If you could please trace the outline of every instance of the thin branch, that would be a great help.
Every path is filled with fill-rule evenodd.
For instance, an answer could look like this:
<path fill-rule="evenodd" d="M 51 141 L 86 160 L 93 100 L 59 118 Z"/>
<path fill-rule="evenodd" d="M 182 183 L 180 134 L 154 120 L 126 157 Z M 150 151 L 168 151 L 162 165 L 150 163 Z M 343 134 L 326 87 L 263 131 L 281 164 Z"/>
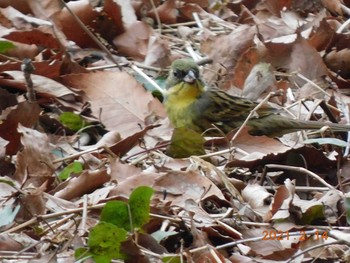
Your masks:
<path fill-rule="evenodd" d="M 23 63 L 21 66 L 21 70 L 23 71 L 27 89 L 27 98 L 29 103 L 33 103 L 36 101 L 36 97 L 35 93 L 34 86 L 33 82 L 31 78 L 31 74 L 35 71 L 35 68 L 33 64 L 32 65 L 32 60 L 28 58 L 24 58 L 26 59 L 23 59 Z"/>

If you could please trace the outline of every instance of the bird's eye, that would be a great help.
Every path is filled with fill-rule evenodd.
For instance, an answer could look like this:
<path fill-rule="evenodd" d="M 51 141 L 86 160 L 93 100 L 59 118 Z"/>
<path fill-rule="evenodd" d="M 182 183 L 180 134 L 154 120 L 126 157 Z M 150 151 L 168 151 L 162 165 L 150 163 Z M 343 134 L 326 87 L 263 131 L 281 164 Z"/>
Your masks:
<path fill-rule="evenodd" d="M 173 73 L 174 77 L 178 78 L 182 78 L 184 75 L 183 71 L 179 70 L 175 70 Z"/>

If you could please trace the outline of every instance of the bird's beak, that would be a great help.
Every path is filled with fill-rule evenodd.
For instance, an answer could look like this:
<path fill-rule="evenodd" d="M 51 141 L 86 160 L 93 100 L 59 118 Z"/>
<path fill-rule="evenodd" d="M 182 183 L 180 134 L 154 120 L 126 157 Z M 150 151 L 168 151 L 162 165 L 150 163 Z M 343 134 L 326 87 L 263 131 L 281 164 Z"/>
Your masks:
<path fill-rule="evenodd" d="M 194 71 L 190 70 L 189 70 L 187 74 L 183 79 L 185 82 L 190 83 L 194 83 L 197 78 L 196 73 Z"/>

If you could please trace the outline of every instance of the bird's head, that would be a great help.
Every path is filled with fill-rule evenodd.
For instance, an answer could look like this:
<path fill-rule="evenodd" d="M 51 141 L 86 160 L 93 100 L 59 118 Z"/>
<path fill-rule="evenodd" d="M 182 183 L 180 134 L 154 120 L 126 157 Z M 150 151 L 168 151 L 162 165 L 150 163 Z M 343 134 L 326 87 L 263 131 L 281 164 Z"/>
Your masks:
<path fill-rule="evenodd" d="M 195 83 L 199 78 L 199 69 L 197 64 L 191 59 L 183 58 L 185 59 L 179 59 L 174 61 L 171 66 L 171 70 L 168 77 L 167 82 L 167 88 L 169 88 L 183 82 L 191 84 Z"/>

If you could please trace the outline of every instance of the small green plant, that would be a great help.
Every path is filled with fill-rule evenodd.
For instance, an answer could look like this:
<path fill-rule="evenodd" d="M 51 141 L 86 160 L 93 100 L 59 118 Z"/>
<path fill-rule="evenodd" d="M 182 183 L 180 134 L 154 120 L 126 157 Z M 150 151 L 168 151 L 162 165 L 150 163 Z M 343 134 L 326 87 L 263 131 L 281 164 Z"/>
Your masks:
<path fill-rule="evenodd" d="M 78 131 L 86 125 L 85 121 L 83 120 L 81 116 L 72 112 L 63 112 L 59 117 L 59 121 L 66 127 L 75 132 Z"/>
<path fill-rule="evenodd" d="M 12 42 L 1 40 L 0 43 L 0 53 L 3 53 L 7 51 L 16 47 Z"/>
<path fill-rule="evenodd" d="M 128 239 L 129 236 L 138 231 L 143 225 L 149 221 L 150 205 L 150 200 L 154 191 L 152 188 L 145 186 L 140 186 L 133 191 L 130 196 L 128 202 L 118 201 L 111 201 L 106 204 L 101 213 L 100 222 L 90 230 L 88 241 L 88 248 L 78 248 L 75 252 L 75 257 L 81 262 L 88 258 L 92 258 L 97 263 L 106 263 L 111 261 L 111 259 L 119 259 L 123 260 L 128 257 L 121 250 L 121 244 Z"/>
<path fill-rule="evenodd" d="M 69 178 L 72 173 L 81 173 L 83 171 L 83 167 L 82 163 L 81 163 L 77 161 L 73 161 L 75 162 L 71 163 L 64 168 L 59 174 L 58 176 L 61 180 L 65 180 Z"/>

